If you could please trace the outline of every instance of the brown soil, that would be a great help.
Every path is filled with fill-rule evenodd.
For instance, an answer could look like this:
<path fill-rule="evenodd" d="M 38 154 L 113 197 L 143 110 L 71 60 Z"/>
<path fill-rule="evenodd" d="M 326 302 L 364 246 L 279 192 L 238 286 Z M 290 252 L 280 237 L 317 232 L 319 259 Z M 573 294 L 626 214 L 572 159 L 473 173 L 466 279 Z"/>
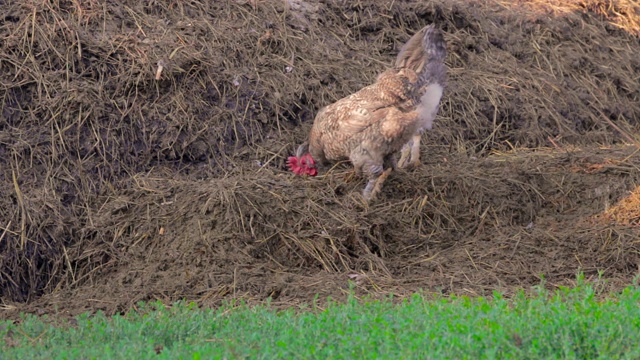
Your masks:
<path fill-rule="evenodd" d="M 572 284 L 581 270 L 590 279 L 605 278 L 603 289 L 617 290 L 632 283 L 640 264 L 638 194 L 625 199 L 640 183 L 640 161 L 636 139 L 640 123 L 640 7 L 631 1 L 569 1 L 473 2 L 459 0 L 411 1 L 209 1 L 205 2 L 73 1 L 0 1 L 0 260 L 0 302 L 2 317 L 13 318 L 21 311 L 69 315 L 101 309 L 109 314 L 125 311 L 140 301 L 189 299 L 210 307 L 239 297 L 253 304 L 273 297 L 275 304 L 294 305 L 329 296 L 342 298 L 353 281 L 357 294 L 401 295 L 419 291 L 489 296 L 494 289 L 509 293 L 543 283 L 549 287 Z M 445 30 L 449 51 L 450 80 L 435 129 L 427 134 L 420 169 L 392 174 L 377 202 L 365 206 L 359 194 L 364 180 L 348 180 L 349 166 L 340 166 L 314 179 L 297 178 L 285 170 L 285 159 L 303 139 L 318 109 L 369 84 L 388 65 L 411 34 L 432 21 Z M 158 64 L 164 65 L 157 81 Z"/>

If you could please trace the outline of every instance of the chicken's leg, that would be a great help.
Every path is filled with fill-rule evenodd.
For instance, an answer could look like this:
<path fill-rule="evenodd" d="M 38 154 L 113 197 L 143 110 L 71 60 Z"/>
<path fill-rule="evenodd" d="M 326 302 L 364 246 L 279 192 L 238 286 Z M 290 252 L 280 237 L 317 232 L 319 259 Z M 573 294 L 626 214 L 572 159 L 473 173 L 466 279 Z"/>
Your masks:
<path fill-rule="evenodd" d="M 387 177 L 389 176 L 393 169 L 392 168 L 388 168 L 383 171 L 383 172 L 377 179 L 373 187 L 373 189 L 370 195 L 370 199 L 374 199 L 381 190 L 384 183 Z"/>
<path fill-rule="evenodd" d="M 412 143 L 412 140 L 408 141 L 405 145 L 404 144 L 401 150 L 401 155 L 399 160 L 398 161 L 398 167 L 400 168 L 404 168 L 406 167 L 411 156 L 410 152 Z"/>
<path fill-rule="evenodd" d="M 420 152 L 421 134 L 414 134 L 412 143 L 411 154 L 411 162 L 409 163 L 410 167 L 416 167 L 420 165 Z"/>
<path fill-rule="evenodd" d="M 375 177 L 370 178 L 363 192 L 364 199 L 368 202 L 376 198 L 377 194 L 381 191 L 383 185 L 387 177 L 389 176 L 393 169 L 391 168 L 387 168 L 379 175 Z"/>
<path fill-rule="evenodd" d="M 414 134 L 411 140 L 404 145 L 401 151 L 401 157 L 397 165 L 401 168 L 411 168 L 416 167 L 420 165 L 420 148 L 421 134 Z"/>

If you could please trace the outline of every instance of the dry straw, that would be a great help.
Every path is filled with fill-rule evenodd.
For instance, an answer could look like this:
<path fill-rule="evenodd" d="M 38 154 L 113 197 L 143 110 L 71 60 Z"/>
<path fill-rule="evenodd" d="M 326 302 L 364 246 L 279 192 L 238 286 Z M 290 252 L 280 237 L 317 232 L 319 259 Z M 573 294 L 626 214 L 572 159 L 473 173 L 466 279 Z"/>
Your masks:
<path fill-rule="evenodd" d="M 588 223 L 589 219 L 638 184 L 638 161 L 633 148 L 618 145 L 636 142 L 640 109 L 639 8 L 631 1 L 572 1 L 473 2 L 449 0 L 423 2 L 339 1 L 43 1 L 5 1 L 0 21 L 0 297 L 5 304 L 30 301 L 53 292 L 32 304 L 82 311 L 88 308 L 119 311 L 139 300 L 188 298 L 212 305 L 232 296 L 261 300 L 269 296 L 290 301 L 343 292 L 350 277 L 364 291 L 379 294 L 425 289 L 481 294 L 496 288 L 510 289 L 537 283 L 539 274 L 546 274 L 551 283 L 567 283 L 579 267 L 591 274 L 606 268 L 615 286 L 634 274 L 638 260 L 633 229 Z M 414 31 L 433 21 L 444 30 L 449 49 L 450 80 L 437 123 L 423 149 L 426 164 L 416 172 L 394 174 L 379 201 L 368 208 L 357 195 L 362 183 L 344 180 L 348 170 L 342 165 L 315 179 L 295 179 L 283 169 L 286 157 L 305 136 L 316 110 L 368 84 L 391 63 L 398 50 Z M 582 171 L 593 164 L 613 164 L 594 172 Z"/>

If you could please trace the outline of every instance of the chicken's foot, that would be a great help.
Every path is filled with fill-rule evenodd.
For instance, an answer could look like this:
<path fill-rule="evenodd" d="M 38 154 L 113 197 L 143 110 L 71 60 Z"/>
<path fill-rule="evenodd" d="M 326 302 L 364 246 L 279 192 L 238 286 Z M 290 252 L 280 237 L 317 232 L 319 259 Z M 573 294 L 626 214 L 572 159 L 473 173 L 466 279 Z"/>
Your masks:
<path fill-rule="evenodd" d="M 386 179 L 390 174 L 393 170 L 393 168 L 389 167 L 382 172 L 379 176 L 370 179 L 368 183 L 363 192 L 363 196 L 367 202 L 373 200 L 381 190 L 384 183 Z"/>

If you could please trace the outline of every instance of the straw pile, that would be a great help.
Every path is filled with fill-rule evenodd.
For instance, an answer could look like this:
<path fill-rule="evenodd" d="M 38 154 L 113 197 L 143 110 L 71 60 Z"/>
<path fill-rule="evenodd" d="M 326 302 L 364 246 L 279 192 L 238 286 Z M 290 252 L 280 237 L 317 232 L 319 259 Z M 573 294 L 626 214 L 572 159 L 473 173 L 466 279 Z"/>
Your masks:
<path fill-rule="evenodd" d="M 640 118 L 639 6 L 630 1 L 580 1 L 470 2 L 458 0 L 415 1 L 260 1 L 154 2 L 118 1 L 46 2 L 32 0 L 3 2 L 0 27 L 0 298 L 7 310 L 51 309 L 122 311 L 139 300 L 188 298 L 212 306 L 229 297 L 260 301 L 270 296 L 288 303 L 309 300 L 315 294 L 339 296 L 351 278 L 362 292 L 401 294 L 419 289 L 480 295 L 497 288 L 507 291 L 538 284 L 543 273 L 550 285 L 571 282 L 579 268 L 593 276 L 603 269 L 613 287 L 627 284 L 638 270 L 637 229 L 623 224 L 602 224 L 591 220 L 638 185 L 638 159 L 634 145 Z M 293 178 L 284 168 L 285 157 L 303 140 L 318 109 L 369 84 L 388 65 L 412 33 L 433 21 L 445 31 L 449 50 L 450 81 L 435 129 L 427 135 L 422 168 L 392 175 L 379 201 L 367 207 L 358 197 L 362 182 L 345 180 L 344 166 L 314 179 Z"/>

